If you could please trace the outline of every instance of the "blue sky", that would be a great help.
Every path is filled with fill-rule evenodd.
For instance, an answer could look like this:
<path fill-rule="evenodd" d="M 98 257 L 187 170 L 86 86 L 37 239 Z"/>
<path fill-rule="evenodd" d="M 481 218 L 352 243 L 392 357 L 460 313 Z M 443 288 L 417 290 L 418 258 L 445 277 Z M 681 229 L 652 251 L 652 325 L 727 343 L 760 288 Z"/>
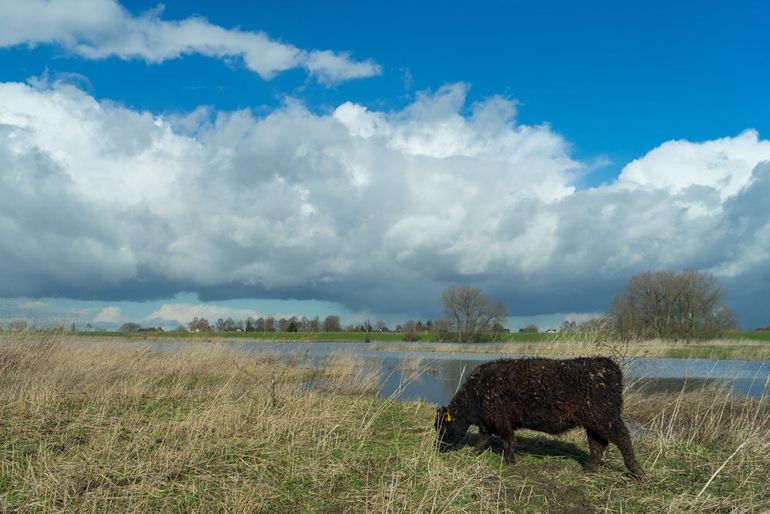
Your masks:
<path fill-rule="evenodd" d="M 114 59 L 92 61 L 70 57 L 56 45 L 41 45 L 31 50 L 23 46 L 3 50 L 2 80 L 23 80 L 48 68 L 51 73 L 78 73 L 88 79 L 94 95 L 155 112 L 190 110 L 204 104 L 226 110 L 276 105 L 286 95 L 298 95 L 316 110 L 332 109 L 346 100 L 384 109 L 404 107 L 418 90 L 435 89 L 445 83 L 470 82 L 469 100 L 500 94 L 520 102 L 519 121 L 528 124 L 548 123 L 574 145 L 576 155 L 584 157 L 606 156 L 615 162 L 614 170 L 671 138 L 698 141 L 733 135 L 751 127 L 766 135 L 770 126 L 770 99 L 765 91 L 770 78 L 770 55 L 765 50 L 770 38 L 763 23 L 770 15 L 770 9 L 765 2 L 742 2 L 736 5 L 722 2 L 595 2 L 589 5 L 574 2 L 494 1 L 474 4 L 417 2 L 336 2 L 332 5 L 316 2 L 164 2 L 163 19 L 180 20 L 197 14 L 222 27 L 259 31 L 302 48 L 328 48 L 350 52 L 359 59 L 370 58 L 383 65 L 383 75 L 366 80 L 352 81 L 328 88 L 309 80 L 297 69 L 266 82 L 240 65 L 200 56 L 189 56 L 157 65 Z M 121 4 L 136 15 L 154 8 L 157 2 L 125 2 Z M 405 88 L 404 75 L 411 77 Z"/>
<path fill-rule="evenodd" d="M 202 300 L 243 313 L 339 311 L 352 320 L 367 315 L 391 321 L 439 316 L 439 291 L 456 283 L 473 283 L 509 302 L 515 324 L 534 319 L 546 323 L 601 311 L 634 272 L 652 269 L 698 269 L 715 273 L 728 287 L 729 299 L 748 327 L 770 322 L 755 300 L 768 290 L 768 216 L 756 203 L 765 187 L 770 127 L 768 6 L 764 3 L 576 2 L 335 2 L 250 3 L 189 1 L 164 3 L 97 0 L 18 3 L 0 0 L 0 42 L 1 126 L 7 127 L 5 162 L 6 194 L 16 193 L 0 230 L 8 271 L 0 276 L 0 290 L 10 317 L 24 305 L 96 319 L 103 308 L 118 307 L 122 317 L 145 321 L 165 304 L 188 305 Z M 205 234 L 206 245 L 184 236 L 192 218 Z M 121 203 L 107 197 L 122 187 L 138 200 Z M 42 181 L 60 192 L 22 194 Z M 185 195 L 199 210 L 173 205 L 174 195 Z M 97 124 L 89 130 L 71 120 L 81 115 Z M 42 256 L 64 251 L 59 263 L 44 263 Z M 50 129 L 73 122 L 68 138 Z M 26 237 L 15 249 L 9 242 L 22 231 Z M 63 223 L 59 242 L 50 227 Z"/>

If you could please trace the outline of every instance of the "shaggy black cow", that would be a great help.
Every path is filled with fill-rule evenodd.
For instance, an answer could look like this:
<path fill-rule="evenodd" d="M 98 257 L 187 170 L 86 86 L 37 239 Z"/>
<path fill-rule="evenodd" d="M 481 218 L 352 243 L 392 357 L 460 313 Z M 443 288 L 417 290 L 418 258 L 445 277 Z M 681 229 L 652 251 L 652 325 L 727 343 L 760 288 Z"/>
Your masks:
<path fill-rule="evenodd" d="M 440 450 L 452 449 L 462 440 L 470 424 L 479 426 L 480 438 L 475 450 L 482 452 L 488 445 L 489 436 L 496 435 L 502 439 L 504 457 L 507 462 L 514 463 L 515 430 L 521 428 L 557 434 L 578 426 L 586 428 L 589 450 L 589 456 L 584 469 L 591 471 L 596 469 L 610 440 L 620 449 L 626 466 L 635 477 L 643 477 L 643 471 L 635 457 L 627 428 L 621 418 L 622 404 L 622 374 L 617 364 L 608 358 L 581 358 L 565 360 L 533 358 L 529 359 L 503 359 L 483 364 L 473 371 L 447 407 L 438 408 L 436 417 L 437 443 Z"/>

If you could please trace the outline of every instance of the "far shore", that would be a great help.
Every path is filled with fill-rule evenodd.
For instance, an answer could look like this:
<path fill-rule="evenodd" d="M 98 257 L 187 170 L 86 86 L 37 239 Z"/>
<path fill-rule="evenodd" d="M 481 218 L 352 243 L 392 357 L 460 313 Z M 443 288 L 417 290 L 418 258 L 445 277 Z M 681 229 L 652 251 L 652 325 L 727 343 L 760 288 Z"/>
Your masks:
<path fill-rule="evenodd" d="M 732 333 L 713 340 L 678 341 L 661 339 L 627 342 L 615 340 L 605 335 L 577 334 L 502 334 L 500 341 L 470 343 L 434 342 L 428 334 L 421 334 L 417 341 L 406 342 L 402 333 L 392 332 L 380 333 L 344 332 L 296 333 L 262 333 L 258 332 L 240 333 L 216 333 L 145 332 L 129 334 L 118 332 L 79 332 L 65 334 L 65 340 L 102 338 L 122 342 L 170 342 L 207 343 L 230 342 L 264 344 L 288 343 L 345 342 L 379 342 L 370 349 L 374 351 L 459 352 L 496 354 L 562 356 L 603 355 L 618 358 L 644 357 L 653 358 L 694 358 L 718 360 L 732 359 L 741 360 L 770 360 L 770 340 L 765 333 Z M 385 347 L 380 343 L 391 343 Z"/>

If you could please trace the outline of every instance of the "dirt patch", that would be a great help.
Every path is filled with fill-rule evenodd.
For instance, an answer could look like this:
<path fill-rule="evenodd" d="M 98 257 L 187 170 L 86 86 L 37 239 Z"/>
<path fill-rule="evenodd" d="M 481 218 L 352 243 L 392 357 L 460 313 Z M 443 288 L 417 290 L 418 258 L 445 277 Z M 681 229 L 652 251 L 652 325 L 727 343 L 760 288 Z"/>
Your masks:
<path fill-rule="evenodd" d="M 531 488 L 531 496 L 541 497 L 546 511 L 553 513 L 574 514 L 589 514 L 597 511 L 590 500 L 584 496 L 583 489 L 576 485 L 566 484 L 558 478 L 565 472 L 562 459 L 546 459 L 536 462 L 518 462 L 507 469 L 505 473 L 507 482 L 520 485 L 508 487 L 506 497 L 510 499 L 514 495 L 521 495 L 522 484 L 527 483 Z M 576 469 L 575 473 L 582 473 L 581 469 Z"/>

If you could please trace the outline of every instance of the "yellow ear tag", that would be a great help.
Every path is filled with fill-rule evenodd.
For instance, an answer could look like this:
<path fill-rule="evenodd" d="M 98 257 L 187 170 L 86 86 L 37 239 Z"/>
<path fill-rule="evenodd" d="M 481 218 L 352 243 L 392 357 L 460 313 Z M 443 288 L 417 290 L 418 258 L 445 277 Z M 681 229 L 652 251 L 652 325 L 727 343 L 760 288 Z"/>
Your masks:
<path fill-rule="evenodd" d="M 451 416 L 448 411 L 445 419 L 449 422 L 451 422 Z"/>

